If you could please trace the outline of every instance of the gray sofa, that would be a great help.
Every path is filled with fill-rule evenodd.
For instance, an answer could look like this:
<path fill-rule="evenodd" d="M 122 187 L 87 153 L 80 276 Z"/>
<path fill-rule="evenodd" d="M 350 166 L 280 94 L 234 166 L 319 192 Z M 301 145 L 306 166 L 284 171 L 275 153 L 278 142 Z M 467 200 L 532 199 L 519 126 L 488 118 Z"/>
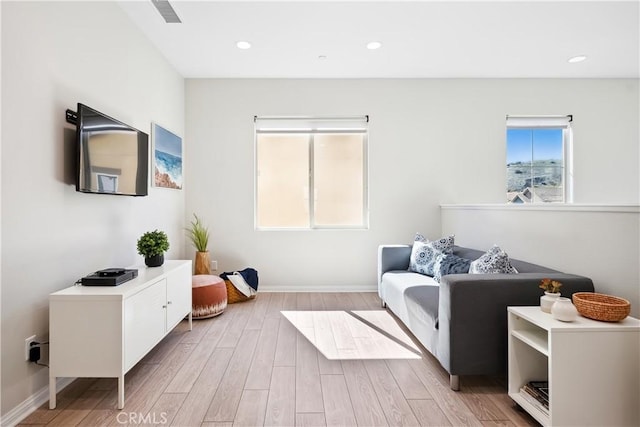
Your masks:
<path fill-rule="evenodd" d="M 592 279 L 576 275 L 566 274 L 538 265 L 511 259 L 512 265 L 518 270 L 519 274 L 454 274 L 442 276 L 441 283 L 437 283 L 432 277 L 408 271 L 412 245 L 381 245 L 378 252 L 378 292 L 384 306 L 388 307 L 407 327 L 426 349 L 434 355 L 450 375 L 451 389 L 459 390 L 459 376 L 470 375 L 494 375 L 506 372 L 507 344 L 507 306 L 526 306 L 539 305 L 542 291 L 538 286 L 542 277 L 562 281 L 561 296 L 569 297 L 576 292 L 594 292 Z M 453 253 L 463 258 L 475 260 L 485 252 L 456 246 Z"/>

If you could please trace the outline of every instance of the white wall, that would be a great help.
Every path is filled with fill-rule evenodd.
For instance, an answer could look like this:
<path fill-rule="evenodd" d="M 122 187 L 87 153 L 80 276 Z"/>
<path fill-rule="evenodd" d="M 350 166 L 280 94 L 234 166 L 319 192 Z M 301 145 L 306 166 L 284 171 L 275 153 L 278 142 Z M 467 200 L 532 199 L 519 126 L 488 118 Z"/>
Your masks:
<path fill-rule="evenodd" d="M 24 362 L 24 339 L 33 333 L 46 340 L 48 332 L 48 294 L 69 286 L 79 278 L 98 269 L 142 263 L 144 259 L 136 253 L 136 239 L 145 231 L 157 228 L 167 231 L 171 245 L 167 258 L 180 258 L 184 251 L 184 192 L 151 188 L 149 196 L 140 198 L 84 194 L 75 192 L 73 158 L 74 128 L 64 122 L 65 108 L 75 109 L 76 102 L 82 102 L 148 133 L 153 120 L 182 135 L 184 128 L 184 81 L 152 46 L 114 2 L 2 2 L 2 374 L 2 414 L 6 413 L 48 383 L 48 370 Z M 77 319 L 88 323 L 92 319 Z"/>
<path fill-rule="evenodd" d="M 2 319 L 2 261 L 2 226 L 1 228 L 2 220 L 2 200 L 0 196 L 0 319 Z M 2 187 L 2 159 L 1 154 L 2 150 L 1 137 L 1 124 L 0 126 L 0 190 Z M 0 386 L 1 388 L 2 370 L 2 361 L 1 350 L 0 352 Z M 1 98 L 2 88 L 0 83 L 0 118 L 2 115 L 2 105 Z M 2 58 L 0 54 L 0 82 L 2 81 Z M 1 325 L 0 328 L 0 349 L 2 349 L 2 340 Z M 0 52 L 2 45 L 2 31 L 0 31 Z M 2 21 L 2 7 L 0 4 L 0 24 Z M 0 414 L 2 414 L 1 409 L 1 392 L 0 395 Z"/>
<path fill-rule="evenodd" d="M 440 203 L 503 203 L 506 183 L 505 118 L 507 114 L 574 114 L 575 201 L 579 203 L 637 204 L 640 196 L 638 129 L 638 80 L 429 79 L 425 80 L 284 80 L 188 79 L 186 85 L 187 185 L 187 213 L 197 212 L 212 228 L 212 258 L 219 260 L 220 269 L 225 271 L 251 266 L 259 270 L 262 289 L 371 289 L 375 288 L 376 250 L 380 243 L 408 243 L 417 230 L 435 238 L 441 233 Z M 363 231 L 255 231 L 254 226 L 254 158 L 253 115 L 370 115 L 369 159 L 370 229 Z"/>
<path fill-rule="evenodd" d="M 530 208 L 519 206 L 492 205 L 484 206 L 449 206 L 442 207 L 442 232 L 446 234 L 456 233 L 456 242 L 461 245 L 486 250 L 496 243 L 512 257 L 544 265 L 565 272 L 583 275 L 592 279 L 596 292 L 622 297 L 630 301 L 633 315 L 637 317 L 640 313 L 640 207 L 569 206 L 550 206 Z"/>

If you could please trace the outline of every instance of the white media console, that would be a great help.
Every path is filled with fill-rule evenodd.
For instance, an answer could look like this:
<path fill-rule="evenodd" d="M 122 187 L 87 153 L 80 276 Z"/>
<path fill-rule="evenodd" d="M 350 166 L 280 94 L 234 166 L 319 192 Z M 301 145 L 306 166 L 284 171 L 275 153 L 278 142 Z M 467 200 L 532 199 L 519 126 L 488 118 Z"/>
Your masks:
<path fill-rule="evenodd" d="M 168 260 L 159 268 L 138 267 L 138 277 L 118 286 L 73 286 L 51 294 L 49 298 L 50 304 L 50 371 L 49 388 L 51 409 L 56 408 L 56 378 L 61 377 L 118 377 L 118 409 L 124 409 L 124 375 L 139 361 L 183 319 L 188 316 L 191 330 L 191 281 L 192 269 L 190 260 Z"/>

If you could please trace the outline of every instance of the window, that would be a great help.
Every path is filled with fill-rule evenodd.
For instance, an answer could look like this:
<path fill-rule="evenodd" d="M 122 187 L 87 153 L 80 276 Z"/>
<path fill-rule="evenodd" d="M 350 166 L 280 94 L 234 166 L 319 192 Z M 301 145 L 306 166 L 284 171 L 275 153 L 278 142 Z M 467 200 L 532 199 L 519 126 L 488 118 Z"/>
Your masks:
<path fill-rule="evenodd" d="M 571 130 L 570 123 L 573 116 L 543 116 L 537 117 L 507 116 L 507 154 L 506 158 L 507 188 L 507 203 L 535 203 L 564 202 L 571 201 Z"/>
<path fill-rule="evenodd" d="M 367 117 L 351 118 L 275 118 L 255 117 L 256 163 L 256 227 L 260 229 L 279 228 L 317 229 L 322 228 L 366 228 L 368 224 L 367 187 Z"/>

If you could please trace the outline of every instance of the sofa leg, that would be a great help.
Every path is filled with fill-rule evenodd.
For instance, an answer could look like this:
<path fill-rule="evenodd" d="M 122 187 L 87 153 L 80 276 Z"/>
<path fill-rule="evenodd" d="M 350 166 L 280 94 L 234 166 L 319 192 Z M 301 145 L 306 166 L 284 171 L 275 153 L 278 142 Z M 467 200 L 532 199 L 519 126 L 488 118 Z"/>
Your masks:
<path fill-rule="evenodd" d="M 459 375 L 450 375 L 450 386 L 451 390 L 455 391 L 459 391 L 460 389 Z"/>
<path fill-rule="evenodd" d="M 386 308 L 386 306 L 387 306 L 385 301 L 381 299 L 381 304 L 382 308 Z"/>

